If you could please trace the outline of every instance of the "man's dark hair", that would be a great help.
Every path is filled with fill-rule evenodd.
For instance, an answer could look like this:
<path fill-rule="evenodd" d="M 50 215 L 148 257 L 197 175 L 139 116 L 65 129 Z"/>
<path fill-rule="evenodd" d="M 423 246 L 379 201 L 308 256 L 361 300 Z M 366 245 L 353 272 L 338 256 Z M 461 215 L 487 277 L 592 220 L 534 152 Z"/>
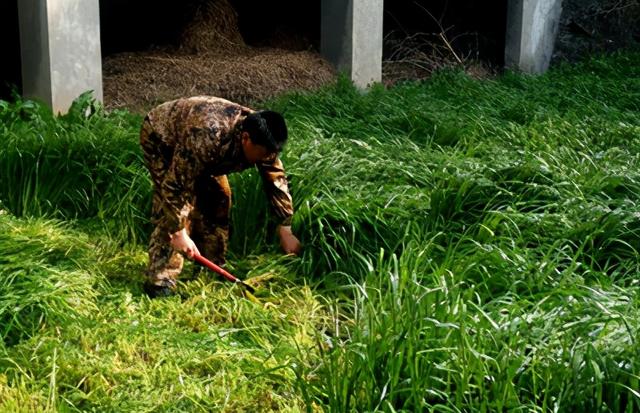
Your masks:
<path fill-rule="evenodd" d="M 272 111 L 258 111 L 247 116 L 242 124 L 242 131 L 248 132 L 252 143 L 266 147 L 269 151 L 276 152 L 281 152 L 288 137 L 287 127 L 284 118 L 279 113 Z"/>

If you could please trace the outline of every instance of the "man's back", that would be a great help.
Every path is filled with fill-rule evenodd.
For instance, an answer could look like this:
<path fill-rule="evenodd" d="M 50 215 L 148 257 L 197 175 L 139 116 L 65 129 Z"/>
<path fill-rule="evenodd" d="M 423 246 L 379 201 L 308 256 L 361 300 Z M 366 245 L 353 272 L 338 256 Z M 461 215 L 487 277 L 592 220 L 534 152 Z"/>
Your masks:
<path fill-rule="evenodd" d="M 151 110 L 148 114 L 147 118 L 153 130 L 158 136 L 162 145 L 173 147 L 181 141 L 187 146 L 193 146 L 185 141 L 191 139 L 204 139 L 200 142 L 193 142 L 193 145 L 198 146 L 202 145 L 207 146 L 215 145 L 214 141 L 219 140 L 230 134 L 239 121 L 254 111 L 248 108 L 221 98 L 208 96 L 195 96 L 197 97 L 182 98 L 164 103 Z"/>

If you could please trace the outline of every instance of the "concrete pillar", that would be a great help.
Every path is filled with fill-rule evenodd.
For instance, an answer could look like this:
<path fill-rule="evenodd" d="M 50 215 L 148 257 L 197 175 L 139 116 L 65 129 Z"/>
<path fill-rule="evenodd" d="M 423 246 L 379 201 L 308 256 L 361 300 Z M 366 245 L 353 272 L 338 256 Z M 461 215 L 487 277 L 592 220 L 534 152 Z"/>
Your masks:
<path fill-rule="evenodd" d="M 23 95 L 29 98 L 36 98 L 51 106 L 55 114 L 66 112 L 74 99 L 87 90 L 93 90 L 95 98 L 101 102 L 103 98 L 99 14 L 99 0 L 18 0 L 19 11 L 21 52 L 22 61 Z"/>
<path fill-rule="evenodd" d="M 518 69 L 526 73 L 539 74 L 547 70 L 552 56 L 555 40 L 557 35 L 562 7 L 562 0 L 508 0 L 508 11 L 505 56 L 505 65 L 509 68 Z"/>
<path fill-rule="evenodd" d="M 339 70 L 346 71 L 357 87 L 365 88 L 374 82 L 380 82 L 382 75 L 383 7 L 383 0 L 322 0 L 321 7 L 321 53 L 326 58 Z"/>

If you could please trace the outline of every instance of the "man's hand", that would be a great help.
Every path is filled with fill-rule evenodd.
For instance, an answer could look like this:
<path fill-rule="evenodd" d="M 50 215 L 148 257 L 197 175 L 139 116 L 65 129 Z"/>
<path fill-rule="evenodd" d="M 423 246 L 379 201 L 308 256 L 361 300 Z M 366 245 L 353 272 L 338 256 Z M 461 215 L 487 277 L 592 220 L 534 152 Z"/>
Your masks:
<path fill-rule="evenodd" d="M 195 254 L 200 254 L 194 242 L 189 236 L 186 231 L 186 229 L 182 229 L 170 235 L 170 243 L 172 247 L 180 252 L 184 253 L 188 258 L 192 259 Z"/>
<path fill-rule="evenodd" d="M 301 250 L 301 243 L 292 232 L 290 226 L 278 226 L 278 232 L 280 239 L 280 244 L 283 250 L 287 254 L 293 254 L 298 255 Z"/>

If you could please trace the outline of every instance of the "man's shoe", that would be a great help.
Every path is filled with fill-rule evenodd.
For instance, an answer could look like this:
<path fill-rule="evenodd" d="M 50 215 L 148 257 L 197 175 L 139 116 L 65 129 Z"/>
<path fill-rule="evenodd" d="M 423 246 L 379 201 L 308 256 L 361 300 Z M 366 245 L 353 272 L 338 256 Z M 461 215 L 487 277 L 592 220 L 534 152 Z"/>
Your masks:
<path fill-rule="evenodd" d="M 157 298 L 170 297 L 176 294 L 176 285 L 175 281 L 171 280 L 163 280 L 161 284 L 159 285 L 146 282 L 143 287 L 147 295 L 151 298 Z"/>

